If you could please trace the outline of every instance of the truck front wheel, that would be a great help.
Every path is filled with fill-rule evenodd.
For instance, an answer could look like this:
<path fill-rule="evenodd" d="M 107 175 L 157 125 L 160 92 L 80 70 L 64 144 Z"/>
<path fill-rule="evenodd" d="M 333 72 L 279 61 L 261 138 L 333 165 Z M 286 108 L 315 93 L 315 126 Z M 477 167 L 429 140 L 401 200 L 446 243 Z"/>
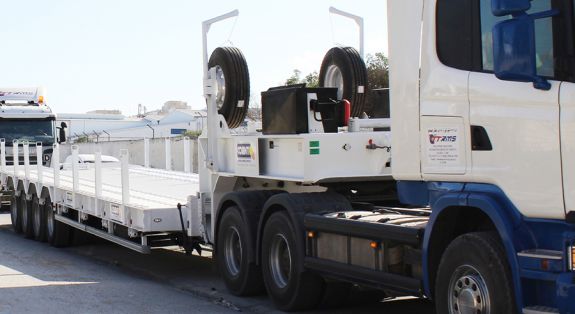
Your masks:
<path fill-rule="evenodd" d="M 284 212 L 276 212 L 270 216 L 265 225 L 262 239 L 262 271 L 266 288 L 271 299 L 278 308 L 285 311 L 306 310 L 317 306 L 321 300 L 324 288 L 323 279 L 319 276 L 303 269 L 303 257 L 304 251 L 303 244 L 298 244 L 296 232 L 288 215 Z"/>
<path fill-rule="evenodd" d="M 242 296 L 259 294 L 264 291 L 263 282 L 260 268 L 254 262 L 250 262 L 249 257 L 248 229 L 242 218 L 239 209 L 234 206 L 225 211 L 222 217 L 217 236 L 216 257 L 218 268 L 223 278 L 227 288 L 234 294 Z"/>
<path fill-rule="evenodd" d="M 437 275 L 435 296 L 437 313 L 515 313 L 515 305 L 510 272 L 505 256 L 504 250 L 495 232 L 477 232 L 462 235 L 456 238 L 447 248 L 442 257 Z"/>

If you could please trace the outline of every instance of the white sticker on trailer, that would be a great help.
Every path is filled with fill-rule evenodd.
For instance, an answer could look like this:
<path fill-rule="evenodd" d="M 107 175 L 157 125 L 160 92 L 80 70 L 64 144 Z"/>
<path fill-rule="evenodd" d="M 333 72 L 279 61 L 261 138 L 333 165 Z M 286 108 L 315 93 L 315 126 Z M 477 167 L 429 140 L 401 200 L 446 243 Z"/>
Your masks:
<path fill-rule="evenodd" d="M 457 166 L 461 165 L 461 155 L 459 141 L 461 141 L 461 135 L 458 127 L 444 127 L 442 128 L 427 128 L 427 140 L 426 151 L 428 166 L 445 167 Z"/>
<path fill-rule="evenodd" d="M 112 204 L 114 203 L 110 204 L 110 218 L 117 221 L 122 222 L 123 222 L 123 214 L 122 205 L 118 204 Z"/>

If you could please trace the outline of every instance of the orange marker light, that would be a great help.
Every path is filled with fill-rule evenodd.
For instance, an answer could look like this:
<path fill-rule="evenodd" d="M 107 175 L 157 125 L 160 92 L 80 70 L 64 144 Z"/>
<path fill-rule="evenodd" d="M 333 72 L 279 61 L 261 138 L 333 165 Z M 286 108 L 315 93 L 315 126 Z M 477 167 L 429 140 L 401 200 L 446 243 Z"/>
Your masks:
<path fill-rule="evenodd" d="M 377 249 L 379 246 L 378 242 L 374 241 L 371 241 L 370 243 L 370 247 L 374 249 Z"/>
<path fill-rule="evenodd" d="M 41 95 L 40 97 L 39 95 L 38 102 L 39 103 L 41 104 L 44 103 L 44 96 Z"/>
<path fill-rule="evenodd" d="M 315 232 L 311 231 L 308 231 L 308 238 L 314 238 L 316 236 Z"/>

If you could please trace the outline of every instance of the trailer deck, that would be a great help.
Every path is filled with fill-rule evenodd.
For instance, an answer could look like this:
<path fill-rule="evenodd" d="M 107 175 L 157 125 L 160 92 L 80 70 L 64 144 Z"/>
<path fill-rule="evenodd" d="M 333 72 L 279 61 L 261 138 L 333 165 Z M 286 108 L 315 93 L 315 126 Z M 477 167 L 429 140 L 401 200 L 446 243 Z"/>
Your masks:
<path fill-rule="evenodd" d="M 180 215 L 179 204 L 186 206 L 189 197 L 199 192 L 199 179 L 197 174 L 149 168 L 128 164 L 128 151 L 123 151 L 120 163 L 103 164 L 98 161 L 93 164 L 80 164 L 74 163 L 63 169 L 59 166 L 49 167 L 41 165 L 30 165 L 30 157 L 28 153 L 24 154 L 24 165 L 6 165 L 3 146 L 0 150 L 0 175 L 4 193 L 9 192 L 18 197 L 24 191 L 30 200 L 33 196 L 37 196 L 41 205 L 48 200 L 56 206 L 56 219 L 69 225 L 141 252 L 149 252 L 148 236 L 167 235 L 174 232 L 182 232 L 183 225 L 188 223 L 188 210 L 182 210 Z M 127 231 L 128 239 L 114 235 L 114 230 L 120 225 Z M 25 143 L 23 151 L 29 151 L 29 147 Z M 77 147 L 73 148 L 73 155 L 78 153 Z M 94 226 L 94 221 L 100 221 L 98 226 Z"/>

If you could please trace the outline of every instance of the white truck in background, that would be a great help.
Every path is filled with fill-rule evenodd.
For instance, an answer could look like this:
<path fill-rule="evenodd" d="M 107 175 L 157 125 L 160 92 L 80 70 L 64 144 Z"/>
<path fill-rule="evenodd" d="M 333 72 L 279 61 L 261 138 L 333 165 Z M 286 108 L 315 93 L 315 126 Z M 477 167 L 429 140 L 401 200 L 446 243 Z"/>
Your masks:
<path fill-rule="evenodd" d="M 53 144 L 57 142 L 65 142 L 65 133 L 62 131 L 59 138 L 56 131 L 58 129 L 63 130 L 61 126 L 56 127 L 56 115 L 46 103 L 45 89 L 41 87 L 35 88 L 0 88 L 0 138 L 4 138 L 7 149 L 6 161 L 8 165 L 13 163 L 12 147 L 14 141 L 24 142 L 25 141 L 35 145 L 39 142 L 44 148 L 42 155 L 42 163 L 49 165 L 51 160 L 51 153 Z M 35 146 L 34 148 L 34 154 L 29 162 L 36 165 Z"/>
<path fill-rule="evenodd" d="M 96 153 L 94 167 L 80 170 L 74 160 L 71 169 L 28 165 L 28 143 L 23 143 L 24 165 L 5 165 L 5 145 L 0 141 L 0 172 L 3 186 L 14 195 L 11 209 L 13 228 L 29 237 L 59 246 L 69 244 L 72 227 L 144 253 L 164 245 L 181 244 L 187 251 L 209 247 L 215 249 L 215 260 L 229 290 L 236 295 L 251 295 L 266 292 L 281 310 L 305 310 L 323 303 L 338 304 L 354 285 L 379 289 L 389 296 L 410 295 L 434 300 L 438 313 L 575 313 L 575 142 L 572 137 L 575 131 L 575 8 L 573 1 L 531 0 L 388 0 L 391 119 L 354 119 L 362 107 L 366 83 L 365 65 L 354 48 L 338 47 L 329 51 L 320 69 L 320 88 L 293 86 L 272 88 L 262 94 L 263 130 L 236 135 L 229 131 L 242 123 L 249 101 L 249 74 L 244 55 L 234 47 L 219 47 L 207 59 L 207 34 L 212 23 L 237 15 L 236 11 L 204 22 L 204 90 L 208 105 L 208 122 L 199 140 L 200 177 L 183 173 L 128 166 L 128 151 L 122 151 L 121 168 L 102 167 L 100 153 Z M 72 159 L 78 160 L 78 150 L 74 147 Z"/>

